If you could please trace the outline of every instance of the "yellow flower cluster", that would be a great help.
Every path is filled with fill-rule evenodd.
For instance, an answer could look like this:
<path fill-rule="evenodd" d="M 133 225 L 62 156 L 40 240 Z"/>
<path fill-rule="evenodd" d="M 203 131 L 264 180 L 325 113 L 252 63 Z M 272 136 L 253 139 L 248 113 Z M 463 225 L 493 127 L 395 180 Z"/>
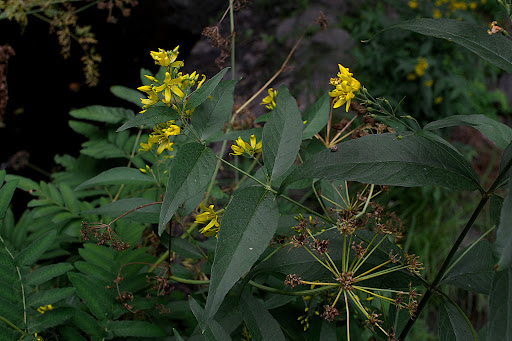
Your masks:
<path fill-rule="evenodd" d="M 417 62 L 414 68 L 414 73 L 409 73 L 407 76 L 407 80 L 413 80 L 424 75 L 425 70 L 428 68 L 428 63 L 426 59 L 422 57 L 418 57 Z M 430 85 L 424 84 L 428 87 Z"/>
<path fill-rule="evenodd" d="M 207 208 L 202 204 L 200 204 L 200 208 L 205 212 L 197 215 L 196 218 L 195 223 L 206 224 L 206 226 L 198 231 L 206 236 L 211 236 L 217 234 L 219 230 L 218 215 L 213 209 L 215 205 L 211 205 Z"/>
<path fill-rule="evenodd" d="M 333 101 L 334 103 L 333 108 L 337 108 L 341 106 L 346 103 L 346 111 L 348 112 L 352 98 L 356 97 L 355 96 L 354 92 L 357 92 L 360 88 L 360 82 L 353 77 L 352 76 L 353 74 L 349 72 L 349 69 L 344 67 L 340 64 L 338 64 L 340 70 L 337 75 L 337 78 L 330 78 L 330 85 L 332 85 L 336 88 L 333 91 L 329 92 L 330 97 L 333 97 Z"/>
<path fill-rule="evenodd" d="M 148 143 L 140 143 L 141 149 L 138 151 L 149 151 L 154 144 L 158 146 L 157 151 L 157 155 L 160 155 L 166 149 L 170 151 L 174 150 L 172 147 L 173 143 L 169 141 L 170 136 L 179 135 L 181 130 L 179 126 L 175 125 L 175 121 L 171 119 L 171 121 L 160 123 L 153 127 L 153 133 L 151 133 L 148 139 Z"/>
<path fill-rule="evenodd" d="M 50 303 L 49 305 L 41 306 L 36 310 L 41 314 L 43 314 L 47 311 L 49 311 L 53 310 L 53 307 Z"/>
<path fill-rule="evenodd" d="M 461 11 L 474 10 L 478 7 L 478 1 L 474 1 L 440 0 L 428 2 L 428 1 L 422 3 L 427 3 L 427 6 L 431 4 L 433 18 L 440 18 L 444 16 L 447 17 L 451 17 Z M 412 0 L 408 2 L 408 7 L 412 9 L 418 9 L 418 0 Z M 482 0 L 479 2 L 483 5 L 486 4 L 487 0 Z"/>
<path fill-rule="evenodd" d="M 254 155 L 261 152 L 262 145 L 262 141 L 256 142 L 256 140 L 255 135 L 251 135 L 250 140 L 250 144 L 246 142 L 245 143 L 239 135 L 238 139 L 236 141 L 236 145 L 232 145 L 231 147 L 233 151 L 234 152 L 229 154 L 233 155 L 243 155 L 249 157 L 254 157 Z"/>
<path fill-rule="evenodd" d="M 206 78 L 204 74 L 199 81 L 199 75 L 195 71 L 190 74 L 184 74 L 178 70 L 185 64 L 181 61 L 177 61 L 178 51 L 179 46 L 174 49 L 167 51 L 160 48 L 158 52 L 152 51 L 150 53 L 156 64 L 166 68 L 165 77 L 162 81 L 152 76 L 144 75 L 152 84 L 139 87 L 137 89 L 147 94 L 147 98 L 140 98 L 143 105 L 141 114 L 148 108 L 160 102 L 160 101 L 169 106 L 172 104 L 175 109 L 178 109 L 175 104 L 186 101 L 185 99 L 193 86 L 197 84 L 197 90 L 202 85 Z M 159 95 L 161 92 L 161 99 Z"/>
<path fill-rule="evenodd" d="M 277 96 L 278 92 L 277 90 L 273 90 L 273 88 L 269 88 L 268 91 L 268 96 L 264 98 L 260 104 L 261 105 L 265 104 L 267 109 L 272 110 L 275 108 L 276 104 L 275 99 Z"/>

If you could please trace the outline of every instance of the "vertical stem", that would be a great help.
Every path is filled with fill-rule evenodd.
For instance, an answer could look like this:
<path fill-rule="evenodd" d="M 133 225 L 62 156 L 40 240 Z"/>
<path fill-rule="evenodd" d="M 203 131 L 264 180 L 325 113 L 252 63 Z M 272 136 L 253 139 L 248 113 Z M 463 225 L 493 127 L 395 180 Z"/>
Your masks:
<path fill-rule="evenodd" d="M 231 79 L 235 81 L 235 37 L 234 22 L 233 7 L 232 0 L 230 2 L 229 15 L 230 13 L 230 20 L 231 40 Z"/>

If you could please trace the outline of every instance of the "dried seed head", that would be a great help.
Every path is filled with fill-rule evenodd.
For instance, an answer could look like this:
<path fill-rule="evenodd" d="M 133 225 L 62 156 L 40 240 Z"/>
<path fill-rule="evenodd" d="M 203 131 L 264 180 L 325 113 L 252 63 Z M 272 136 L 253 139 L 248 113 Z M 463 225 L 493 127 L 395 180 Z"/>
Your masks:
<path fill-rule="evenodd" d="M 325 305 L 324 308 L 325 310 L 321 317 L 324 317 L 327 321 L 332 322 L 339 313 L 337 309 L 328 305 Z"/>
<path fill-rule="evenodd" d="M 298 285 L 301 284 L 301 278 L 299 277 L 295 274 L 290 274 L 288 275 L 287 275 L 285 280 L 284 283 L 287 286 L 291 286 L 289 287 L 293 288 Z"/>
<path fill-rule="evenodd" d="M 327 239 L 323 240 L 315 240 L 314 245 L 313 245 L 315 250 L 321 255 L 322 255 L 327 252 L 327 248 L 329 244 L 329 240 Z"/>

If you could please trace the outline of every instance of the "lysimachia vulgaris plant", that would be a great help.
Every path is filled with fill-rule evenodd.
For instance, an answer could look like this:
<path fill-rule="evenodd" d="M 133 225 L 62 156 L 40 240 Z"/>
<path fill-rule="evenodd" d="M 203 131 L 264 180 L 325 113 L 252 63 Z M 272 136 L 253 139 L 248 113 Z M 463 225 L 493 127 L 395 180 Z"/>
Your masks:
<path fill-rule="evenodd" d="M 86 137 L 79 157 L 63 156 L 56 159 L 65 170 L 54 175 L 52 183 L 38 183 L 0 171 L 0 340 L 79 340 L 138 339 L 275 340 L 402 340 L 416 338 L 414 324 L 431 309 L 437 311 L 439 340 L 508 340 L 511 328 L 512 199 L 509 194 L 512 187 L 512 128 L 480 113 L 451 116 L 423 125 L 386 99 L 371 95 L 372 84 L 362 84 L 344 61 L 334 60 L 335 74 L 325 75 L 326 91 L 302 111 L 286 85 L 269 87 L 292 57 L 300 38 L 281 68 L 259 91 L 242 105 L 235 104 L 234 93 L 237 83 L 233 53 L 230 78 L 227 67 L 208 79 L 197 70 L 185 74 L 187 67 L 179 58 L 178 47 L 149 52 L 159 70 L 142 70 L 139 91 L 117 86 L 111 92 L 139 107 L 139 114 L 126 109 L 95 106 L 72 111 L 71 127 Z M 407 187 L 440 186 L 482 197 L 473 212 L 460 233 L 434 277 L 425 274 L 421 251 L 404 248 L 404 241 L 416 236 L 400 218 L 401 207 L 389 200 L 396 186 Z M 491 28 L 455 19 L 419 19 L 390 26 L 453 41 L 507 72 L 512 72 L 512 43 L 495 22 Z M 503 150 L 499 173 L 486 190 L 465 156 L 444 138 L 438 130 L 459 125 L 472 126 Z M 459 302 L 444 289 L 449 286 L 490 296 L 486 326 L 477 332 Z M 29 192 L 34 197 L 17 223 L 8 205 L 16 188 Z M 488 200 L 494 224 L 472 240 L 465 239 Z M 259 99 L 268 112 L 244 125 L 238 123 L 243 112 L 263 92 Z M 205 31 L 222 46 L 223 55 L 235 47 L 234 25 L 229 39 L 221 36 L 217 26 Z M 425 61 L 418 60 L 417 74 L 425 71 Z M 496 233 L 494 245 L 484 238 Z M 316 21 L 326 26 L 323 14 Z"/>

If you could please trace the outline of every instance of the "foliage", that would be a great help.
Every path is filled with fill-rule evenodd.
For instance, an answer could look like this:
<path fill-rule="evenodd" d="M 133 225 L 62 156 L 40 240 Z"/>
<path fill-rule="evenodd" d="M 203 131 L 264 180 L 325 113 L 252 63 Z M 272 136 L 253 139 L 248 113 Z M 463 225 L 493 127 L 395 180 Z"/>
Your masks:
<path fill-rule="evenodd" d="M 364 336 L 382 340 L 404 340 L 428 304 L 438 310 L 438 335 L 441 340 L 477 340 L 477 333 L 466 313 L 446 291 L 449 286 L 489 296 L 488 326 L 478 332 L 490 339 L 507 339 L 510 332 L 511 220 L 512 128 L 484 115 L 455 115 L 423 125 L 384 98 L 374 98 L 364 82 L 360 83 L 349 69 L 339 65 L 340 72 L 329 81 L 334 88 L 301 113 L 290 89 L 283 85 L 270 93 L 269 114 L 259 120 L 264 126 L 232 131 L 235 80 L 222 80 L 228 69 L 207 80 L 195 72 L 184 74 L 177 48 L 150 52 L 159 69 L 156 74 L 143 69 L 139 91 L 117 86 L 112 88 L 113 94 L 130 102 L 143 104 L 141 114 L 122 108 L 94 106 L 71 111 L 70 128 L 86 137 L 79 157 L 61 156 L 56 159 L 65 169 L 53 175 L 53 181 L 39 183 L 0 171 L 0 340 L 33 339 L 164 339 L 172 335 L 178 340 L 279 339 L 357 339 Z M 425 267 L 412 248 L 416 235 L 411 232 L 403 245 L 404 225 L 393 209 L 421 210 L 412 204 L 395 207 L 384 196 L 396 190 L 389 186 L 433 188 L 444 187 L 480 199 L 438 270 L 427 263 L 427 277 L 421 276 Z M 439 30 L 451 32 L 453 42 L 469 48 L 495 66 L 507 70 L 512 44 L 508 38 L 489 36 L 480 25 L 449 19 L 419 19 L 389 27 L 440 37 Z M 488 190 L 463 154 L 435 132 L 442 128 L 460 125 L 472 126 L 503 150 L 499 173 Z M 478 239 L 461 249 L 464 240 L 488 201 L 493 222 Z M 32 195 L 26 211 L 16 220 L 9 206 L 16 188 Z M 333 124 L 335 111 L 354 116 L 342 124 Z M 495 244 L 484 239 L 497 228 Z M 500 188 L 507 191 L 503 198 L 496 193 Z M 228 155 L 228 140 L 235 141 Z M 452 32 L 466 32 L 463 37 Z"/>

